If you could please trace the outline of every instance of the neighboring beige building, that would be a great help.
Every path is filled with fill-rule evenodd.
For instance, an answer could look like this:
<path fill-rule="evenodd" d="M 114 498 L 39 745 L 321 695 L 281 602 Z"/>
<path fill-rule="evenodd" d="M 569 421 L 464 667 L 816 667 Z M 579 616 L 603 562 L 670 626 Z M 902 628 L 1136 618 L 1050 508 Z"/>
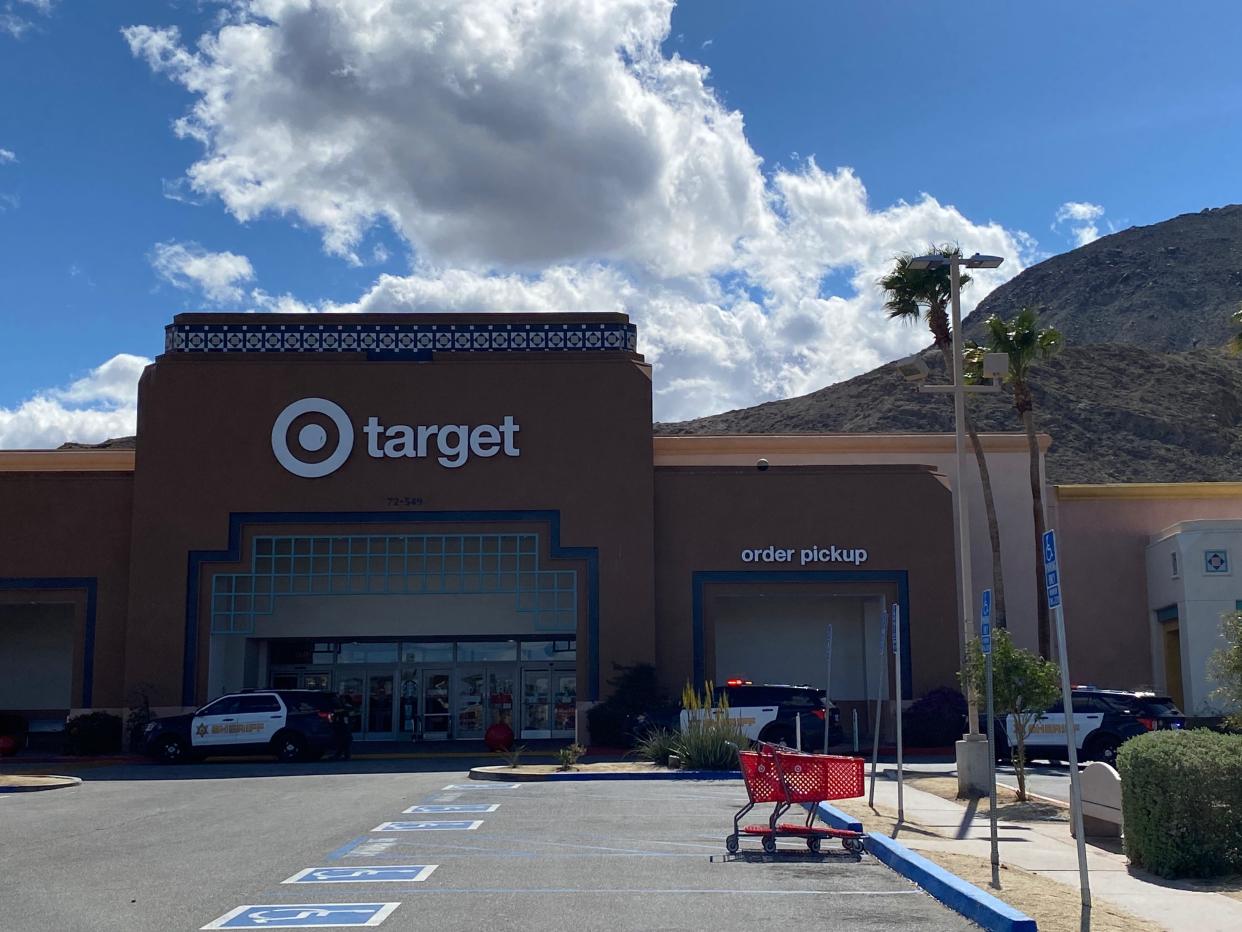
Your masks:
<path fill-rule="evenodd" d="M 1223 645 L 1221 616 L 1242 609 L 1242 585 L 1235 577 L 1233 561 L 1242 555 L 1242 520 L 1201 520 L 1180 522 L 1158 533 L 1146 550 L 1148 598 L 1154 681 L 1158 689 L 1176 698 L 1184 710 L 1209 713 L 1223 706 L 1212 694 L 1218 685 L 1207 672 L 1210 655 Z"/>
<path fill-rule="evenodd" d="M 1210 698 L 1211 686 L 1206 675 L 1207 658 L 1223 641 L 1220 636 L 1220 614 L 1233 609 L 1242 597 L 1242 584 L 1234 573 L 1232 561 L 1242 555 L 1242 483 L 1201 483 L 1065 485 L 1055 487 L 1049 516 L 1060 537 L 1062 587 L 1069 642 L 1071 674 L 1075 681 L 1100 685 L 1150 689 L 1173 696 L 1187 714 L 1212 714 L 1220 709 Z M 1206 574 L 1204 562 L 1210 550 L 1224 550 L 1229 571 Z M 1178 576 L 1173 576 L 1173 553 L 1178 553 Z"/>

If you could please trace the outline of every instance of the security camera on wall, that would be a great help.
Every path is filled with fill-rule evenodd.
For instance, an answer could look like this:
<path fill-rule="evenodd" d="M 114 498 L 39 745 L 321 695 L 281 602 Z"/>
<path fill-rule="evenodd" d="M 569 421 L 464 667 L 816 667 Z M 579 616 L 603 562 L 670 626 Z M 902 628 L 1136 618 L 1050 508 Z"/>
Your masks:
<path fill-rule="evenodd" d="M 930 372 L 927 365 L 919 356 L 912 356 L 899 360 L 896 364 L 898 371 L 907 382 L 916 383 L 924 381 Z"/>
<path fill-rule="evenodd" d="M 766 471 L 769 467 L 769 461 L 765 458 L 759 458 L 756 463 L 756 468 L 760 471 Z"/>

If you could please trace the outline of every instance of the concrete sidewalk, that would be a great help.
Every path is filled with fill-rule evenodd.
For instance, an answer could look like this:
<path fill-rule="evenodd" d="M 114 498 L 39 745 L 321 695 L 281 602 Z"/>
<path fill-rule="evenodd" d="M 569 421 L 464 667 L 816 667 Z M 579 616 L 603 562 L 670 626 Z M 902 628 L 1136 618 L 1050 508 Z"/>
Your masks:
<path fill-rule="evenodd" d="M 1217 893 L 1193 889 L 1192 884 L 1161 879 L 1142 870 L 1130 870 L 1125 856 L 1087 843 L 1092 900 L 1105 900 L 1174 932 L 1234 932 L 1242 927 L 1242 902 Z M 989 824 L 985 799 L 978 806 L 944 799 L 906 783 L 904 790 L 905 820 L 935 832 L 939 839 L 913 831 L 897 833 L 897 839 L 917 851 L 948 851 L 990 860 Z M 1079 883 L 1076 847 L 1066 822 L 1012 822 L 1001 819 L 998 823 L 1000 861 L 1077 889 Z M 895 780 L 879 779 L 876 783 L 876 807 L 897 811 L 897 785 Z"/>

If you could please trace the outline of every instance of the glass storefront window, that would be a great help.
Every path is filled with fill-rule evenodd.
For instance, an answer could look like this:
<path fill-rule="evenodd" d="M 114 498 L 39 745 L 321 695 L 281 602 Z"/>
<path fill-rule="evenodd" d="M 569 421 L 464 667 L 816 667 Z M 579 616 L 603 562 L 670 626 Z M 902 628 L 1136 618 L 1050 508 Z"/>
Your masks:
<path fill-rule="evenodd" d="M 457 662 L 504 661 L 516 660 L 517 646 L 515 641 L 498 641 L 496 642 L 457 642 Z"/>
<path fill-rule="evenodd" d="M 521 643 L 521 659 L 528 661 L 551 661 L 555 659 L 562 659 L 563 655 L 554 651 L 554 644 L 565 642 L 541 641 L 530 641 Z"/>
<path fill-rule="evenodd" d="M 344 664 L 363 663 L 396 663 L 398 656 L 397 644 L 393 642 L 341 642 L 337 661 Z"/>
<path fill-rule="evenodd" d="M 407 663 L 451 663 L 453 659 L 453 644 L 437 642 L 404 642 L 401 646 L 401 661 Z"/>

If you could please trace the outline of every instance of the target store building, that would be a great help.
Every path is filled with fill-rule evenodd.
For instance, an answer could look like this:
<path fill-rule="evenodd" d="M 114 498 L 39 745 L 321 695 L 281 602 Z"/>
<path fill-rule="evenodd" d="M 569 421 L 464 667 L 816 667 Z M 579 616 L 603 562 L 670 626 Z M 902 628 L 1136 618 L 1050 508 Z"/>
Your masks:
<path fill-rule="evenodd" d="M 651 368 L 637 351 L 636 329 L 624 315 L 183 315 L 167 326 L 165 349 L 140 379 L 137 439 L 132 447 L 0 452 L 0 708 L 37 721 L 84 709 L 123 710 L 141 693 L 158 711 L 180 711 L 244 687 L 299 687 L 337 690 L 356 704 L 358 739 L 478 739 L 492 722 L 507 721 L 521 738 L 588 738 L 584 711 L 607 693 L 615 664 L 652 663 L 674 694 L 686 682 L 740 676 L 759 682 L 824 683 L 826 626 L 834 630 L 833 699 L 862 713 L 880 684 L 879 618 L 884 605 L 902 606 L 905 696 L 953 683 L 958 665 L 952 499 L 942 468 L 952 454 L 951 437 L 917 436 L 653 437 Z M 1014 490 L 1026 480 L 1022 437 L 987 438 L 997 457 L 1013 457 Z M 1025 504 L 1016 492 L 1002 503 L 1019 523 Z"/>

